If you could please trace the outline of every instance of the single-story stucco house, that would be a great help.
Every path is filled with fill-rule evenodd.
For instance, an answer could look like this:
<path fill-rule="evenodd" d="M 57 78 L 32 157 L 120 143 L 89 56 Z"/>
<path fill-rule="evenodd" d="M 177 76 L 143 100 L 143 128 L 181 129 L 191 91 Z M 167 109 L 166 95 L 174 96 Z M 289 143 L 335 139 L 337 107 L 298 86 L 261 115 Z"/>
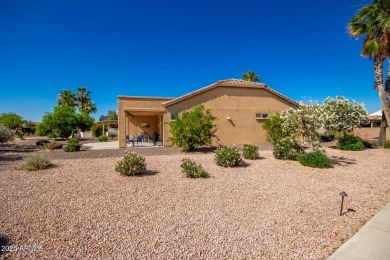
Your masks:
<path fill-rule="evenodd" d="M 239 145 L 248 142 L 257 144 L 266 143 L 266 134 L 261 126 L 266 118 L 273 114 L 289 109 L 291 107 L 296 107 L 297 103 L 289 98 L 261 83 L 252 82 L 234 79 L 222 80 L 177 98 L 154 97 L 138 96 L 118 96 L 118 103 L 119 147 L 126 147 L 126 135 L 138 135 L 145 132 L 151 135 L 157 132 L 163 145 L 168 146 L 172 144 L 169 140 L 170 134 L 170 127 L 166 123 L 173 119 L 175 115 L 185 110 L 190 109 L 198 105 L 203 104 L 206 109 L 211 109 L 213 115 L 217 117 L 215 123 L 218 129 L 216 133 L 219 140 L 215 140 L 215 144 L 228 145 L 235 144 Z"/>

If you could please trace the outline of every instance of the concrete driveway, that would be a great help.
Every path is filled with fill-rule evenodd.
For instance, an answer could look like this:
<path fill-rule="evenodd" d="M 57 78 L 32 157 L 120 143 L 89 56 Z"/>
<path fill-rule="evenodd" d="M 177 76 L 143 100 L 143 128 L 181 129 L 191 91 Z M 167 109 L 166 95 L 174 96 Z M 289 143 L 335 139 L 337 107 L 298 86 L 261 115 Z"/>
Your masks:
<path fill-rule="evenodd" d="M 119 149 L 119 143 L 118 141 L 114 141 L 112 142 L 102 142 L 92 143 L 82 144 L 85 146 L 92 147 L 89 149 L 94 150 L 100 150 L 115 149 Z"/>

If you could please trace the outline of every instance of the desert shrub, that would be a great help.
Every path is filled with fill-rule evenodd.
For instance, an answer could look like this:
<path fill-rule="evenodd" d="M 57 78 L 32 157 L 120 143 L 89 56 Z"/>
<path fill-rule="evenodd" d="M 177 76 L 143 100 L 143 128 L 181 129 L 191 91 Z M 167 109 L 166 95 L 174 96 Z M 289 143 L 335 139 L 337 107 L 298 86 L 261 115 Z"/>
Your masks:
<path fill-rule="evenodd" d="M 323 142 L 329 142 L 334 140 L 335 138 L 335 133 L 332 131 L 327 131 L 321 134 L 320 135 L 320 140 Z"/>
<path fill-rule="evenodd" d="M 275 114 L 268 119 L 264 121 L 263 125 L 262 123 L 262 128 L 267 131 L 267 140 L 270 142 L 274 143 L 278 140 L 287 137 L 287 132 L 283 131 L 282 124 L 283 121 L 279 114 Z"/>
<path fill-rule="evenodd" d="M 182 169 L 186 174 L 187 177 L 194 178 L 204 178 L 208 177 L 208 173 L 205 171 L 201 165 L 197 163 L 193 160 L 185 158 L 185 159 L 182 160 L 182 164 L 180 165 Z"/>
<path fill-rule="evenodd" d="M 273 153 L 275 158 L 285 160 L 295 160 L 298 155 L 303 153 L 303 149 L 298 143 L 293 140 L 289 138 L 284 138 L 279 140 L 275 142 Z"/>
<path fill-rule="evenodd" d="M 50 150 L 62 149 L 62 144 L 57 142 L 53 142 L 55 141 L 51 142 L 46 144 L 44 144 L 44 147 Z"/>
<path fill-rule="evenodd" d="M 24 140 L 24 133 L 20 131 L 19 131 L 17 132 L 16 133 L 17 137 L 23 140 Z"/>
<path fill-rule="evenodd" d="M 245 159 L 249 159 L 254 160 L 258 158 L 259 156 L 259 147 L 257 145 L 246 143 L 248 144 L 244 144 L 243 149 L 243 156 Z"/>
<path fill-rule="evenodd" d="M 186 111 L 182 112 L 181 116 L 177 116 L 173 121 L 168 122 L 171 128 L 170 131 L 173 135 L 169 139 L 173 144 L 184 149 L 188 151 L 193 151 L 196 147 L 205 146 L 210 146 L 214 137 L 215 139 L 216 126 L 214 123 L 215 118 L 212 114 L 210 109 L 204 109 L 203 105 L 199 105 L 190 111 Z"/>
<path fill-rule="evenodd" d="M 44 169 L 48 167 L 51 163 L 50 162 L 44 154 L 36 153 L 34 153 L 24 158 L 22 164 L 22 168 L 29 171 L 34 171 Z"/>
<path fill-rule="evenodd" d="M 102 135 L 103 133 L 103 125 L 100 123 L 94 123 L 91 128 L 92 135 L 95 137 L 98 137 Z"/>
<path fill-rule="evenodd" d="M 244 162 L 238 149 L 236 146 L 230 146 L 228 147 L 220 147 L 216 150 L 215 161 L 217 165 L 224 167 L 229 167 L 242 166 Z"/>
<path fill-rule="evenodd" d="M 56 133 L 55 132 L 51 132 L 47 134 L 47 137 L 50 138 L 57 138 L 58 137 Z"/>
<path fill-rule="evenodd" d="M 4 143 L 10 141 L 8 140 L 12 140 L 13 136 L 12 132 L 11 131 L 8 126 L 1 124 L 0 125 L 0 143 Z"/>
<path fill-rule="evenodd" d="M 332 166 L 333 161 L 323 153 L 321 151 L 317 150 L 312 152 L 300 154 L 297 156 L 297 160 L 303 165 L 311 167 L 322 168 L 328 168 Z"/>
<path fill-rule="evenodd" d="M 142 156 L 132 152 L 127 152 L 129 153 L 126 153 L 123 159 L 116 164 L 115 171 L 116 171 L 124 175 L 133 176 L 140 174 L 146 171 L 146 167 L 145 158 Z"/>
<path fill-rule="evenodd" d="M 68 146 L 64 147 L 64 151 L 67 152 L 75 152 L 80 150 L 81 146 L 81 145 L 78 139 L 76 139 L 72 138 L 67 141 L 67 145 Z"/>
<path fill-rule="evenodd" d="M 354 151 L 358 151 L 366 149 L 360 138 L 354 136 L 348 135 L 345 136 L 339 139 L 336 145 L 336 148 L 341 150 Z"/>
<path fill-rule="evenodd" d="M 390 141 L 389 140 L 385 142 L 384 147 L 386 149 L 390 149 Z"/>
<path fill-rule="evenodd" d="M 337 139 L 338 140 L 344 137 L 349 136 L 353 136 L 353 133 L 351 132 L 336 131 L 335 133 L 334 131 L 335 139 Z"/>
<path fill-rule="evenodd" d="M 106 135 L 102 135 L 98 137 L 98 141 L 101 142 L 107 142 L 108 141 L 108 137 Z"/>

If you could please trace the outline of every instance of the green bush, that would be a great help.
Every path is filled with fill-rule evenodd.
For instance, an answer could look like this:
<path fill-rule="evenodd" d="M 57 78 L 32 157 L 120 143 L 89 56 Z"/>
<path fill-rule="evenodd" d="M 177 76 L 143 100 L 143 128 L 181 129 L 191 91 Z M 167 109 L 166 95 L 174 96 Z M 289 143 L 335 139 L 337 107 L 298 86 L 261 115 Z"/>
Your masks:
<path fill-rule="evenodd" d="M 24 140 L 24 133 L 20 131 L 19 131 L 17 132 L 16 133 L 17 137 L 23 140 Z"/>
<path fill-rule="evenodd" d="M 62 144 L 57 142 L 53 142 L 55 141 L 51 142 L 47 144 L 44 145 L 44 147 L 50 150 L 62 149 Z"/>
<path fill-rule="evenodd" d="M 239 151 L 236 146 L 230 146 L 228 147 L 220 147 L 216 150 L 215 161 L 217 165 L 224 167 L 229 167 L 242 166 L 244 162 Z"/>
<path fill-rule="evenodd" d="M 91 128 L 92 135 L 95 137 L 100 137 L 103 133 L 103 124 L 99 123 L 94 123 Z"/>
<path fill-rule="evenodd" d="M 296 142 L 288 138 L 282 138 L 284 139 L 277 140 L 274 145 L 273 153 L 275 158 L 285 160 L 295 160 L 298 155 L 303 153 L 303 148 Z"/>
<path fill-rule="evenodd" d="M 146 167 L 145 158 L 142 156 L 132 152 L 127 152 L 122 160 L 120 161 L 116 164 L 115 171 L 116 171 L 124 175 L 133 176 L 140 174 L 146 171 Z"/>
<path fill-rule="evenodd" d="M 323 142 L 329 142 L 334 140 L 335 138 L 335 133 L 332 131 L 327 131 L 323 133 L 320 136 L 320 140 Z"/>
<path fill-rule="evenodd" d="M 284 132 L 282 128 L 282 123 L 283 121 L 279 114 L 275 114 L 268 119 L 264 121 L 263 125 L 262 123 L 262 128 L 267 131 L 267 140 L 270 142 L 275 143 L 276 141 L 284 138 L 287 137 L 287 133 Z"/>
<path fill-rule="evenodd" d="M 183 170 L 186 174 L 187 177 L 194 178 L 204 178 L 208 177 L 208 173 L 202 168 L 201 164 L 196 163 L 194 160 L 188 159 L 186 158 L 182 160 L 182 164 L 180 165 Z"/>
<path fill-rule="evenodd" d="M 303 165 L 311 167 L 322 168 L 328 168 L 332 166 L 333 162 L 333 160 L 328 157 L 320 151 L 317 150 L 312 152 L 297 155 L 297 160 Z"/>
<path fill-rule="evenodd" d="M 337 143 L 336 146 L 337 149 L 351 151 L 358 151 L 366 149 L 363 143 L 359 137 L 357 137 L 349 135 L 345 135 L 345 136 L 340 138 Z"/>
<path fill-rule="evenodd" d="M 108 140 L 108 136 L 104 135 L 102 135 L 98 137 L 98 141 L 101 142 L 107 142 Z"/>
<path fill-rule="evenodd" d="M 24 158 L 22 164 L 22 168 L 29 171 L 34 171 L 44 169 L 48 167 L 51 163 L 50 162 L 44 154 L 36 153 L 33 154 L 28 156 Z"/>
<path fill-rule="evenodd" d="M 385 142 L 384 147 L 386 149 L 390 149 L 390 141 L 389 140 Z"/>
<path fill-rule="evenodd" d="M 78 139 L 76 139 L 72 138 L 67 141 L 67 146 L 62 149 L 66 152 L 75 152 L 80 150 L 81 146 L 81 145 Z"/>
<path fill-rule="evenodd" d="M 210 146 L 214 137 L 215 137 L 216 127 L 213 122 L 217 118 L 212 115 L 211 110 L 207 109 L 205 112 L 203 105 L 198 105 L 193 110 L 189 111 L 182 112 L 181 116 L 177 116 L 173 121 L 168 122 L 171 128 L 170 131 L 173 135 L 169 139 L 173 144 L 184 149 L 188 151 L 193 151 L 196 147 L 203 146 Z"/>
<path fill-rule="evenodd" d="M 58 137 L 56 133 L 52 132 L 51 132 L 47 134 L 47 137 L 50 138 L 57 138 Z"/>
<path fill-rule="evenodd" d="M 246 143 L 248 144 L 244 144 L 243 149 L 243 156 L 245 159 L 249 159 L 254 160 L 258 158 L 259 156 L 259 147 L 257 145 Z"/>
<path fill-rule="evenodd" d="M 10 141 L 8 140 L 12 140 L 13 136 L 12 132 L 11 131 L 8 126 L 1 124 L 0 125 L 0 143 L 4 143 Z"/>

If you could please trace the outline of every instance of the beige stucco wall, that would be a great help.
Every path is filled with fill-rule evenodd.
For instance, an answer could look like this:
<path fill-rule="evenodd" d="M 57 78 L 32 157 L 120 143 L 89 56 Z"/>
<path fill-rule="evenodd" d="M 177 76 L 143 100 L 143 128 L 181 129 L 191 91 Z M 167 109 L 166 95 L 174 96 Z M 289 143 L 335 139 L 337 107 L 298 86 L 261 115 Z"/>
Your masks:
<path fill-rule="evenodd" d="M 164 98 L 142 97 L 136 97 L 118 96 L 118 133 L 119 147 L 125 147 L 125 138 L 126 134 L 139 134 L 144 131 L 146 131 L 152 134 L 156 131 L 158 132 L 158 128 L 160 124 L 158 117 L 158 113 L 153 112 L 149 112 L 148 110 L 159 109 L 164 109 L 162 103 L 172 99 L 170 98 Z M 145 109 L 147 112 L 135 112 L 133 113 L 135 116 L 131 118 L 128 112 L 124 111 L 127 109 L 135 109 Z M 140 124 L 145 122 L 149 122 L 151 127 L 149 128 L 141 128 Z"/>
<path fill-rule="evenodd" d="M 261 126 L 265 119 L 255 120 L 255 113 L 266 113 L 270 115 L 277 113 L 290 108 L 293 104 L 270 92 L 264 89 L 255 88 L 233 87 L 222 87 L 220 86 L 166 107 L 168 113 L 164 114 L 164 122 L 170 121 L 170 113 L 175 112 L 180 112 L 200 104 L 204 104 L 205 108 L 212 110 L 213 115 L 217 117 L 216 124 L 218 129 L 216 133 L 219 139 L 213 144 L 229 145 L 236 144 L 238 145 L 247 142 L 261 144 L 266 142 L 266 134 Z M 169 139 L 169 126 L 164 124 L 164 141 L 165 145 L 170 145 Z M 227 120 L 228 116 L 232 120 Z"/>

